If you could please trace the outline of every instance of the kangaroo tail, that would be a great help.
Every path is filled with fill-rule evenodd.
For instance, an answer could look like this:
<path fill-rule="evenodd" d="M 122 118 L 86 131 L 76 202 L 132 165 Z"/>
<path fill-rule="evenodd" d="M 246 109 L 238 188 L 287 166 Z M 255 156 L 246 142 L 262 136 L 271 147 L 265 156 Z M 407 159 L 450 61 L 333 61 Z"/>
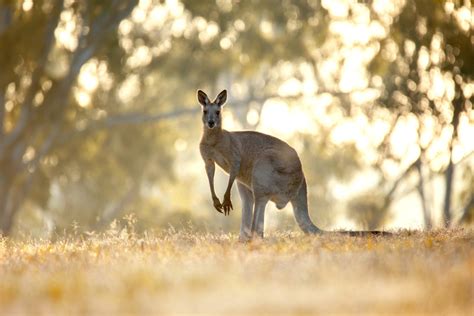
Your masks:
<path fill-rule="evenodd" d="M 305 179 L 303 179 L 303 182 L 298 190 L 297 194 L 291 201 L 293 208 L 296 221 L 298 225 L 304 233 L 311 234 L 315 234 L 324 232 L 316 226 L 312 221 L 309 215 L 308 209 L 307 196 L 307 187 Z"/>
<path fill-rule="evenodd" d="M 394 234 L 387 231 L 325 231 L 317 227 L 312 221 L 309 215 L 308 209 L 307 196 L 307 186 L 304 178 L 303 181 L 295 197 L 291 201 L 293 208 L 296 221 L 298 225 L 303 232 L 307 234 L 314 234 L 330 232 L 352 236 L 364 236 L 373 235 L 390 236 Z"/>

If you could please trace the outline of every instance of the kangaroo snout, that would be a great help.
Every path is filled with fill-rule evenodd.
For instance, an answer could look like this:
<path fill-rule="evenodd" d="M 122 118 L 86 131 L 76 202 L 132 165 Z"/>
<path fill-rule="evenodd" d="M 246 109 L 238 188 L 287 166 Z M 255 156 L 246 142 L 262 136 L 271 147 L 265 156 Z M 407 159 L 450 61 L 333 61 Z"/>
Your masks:
<path fill-rule="evenodd" d="M 215 122 L 213 121 L 208 121 L 208 124 L 207 124 L 210 129 L 211 127 L 211 129 L 215 127 Z"/>

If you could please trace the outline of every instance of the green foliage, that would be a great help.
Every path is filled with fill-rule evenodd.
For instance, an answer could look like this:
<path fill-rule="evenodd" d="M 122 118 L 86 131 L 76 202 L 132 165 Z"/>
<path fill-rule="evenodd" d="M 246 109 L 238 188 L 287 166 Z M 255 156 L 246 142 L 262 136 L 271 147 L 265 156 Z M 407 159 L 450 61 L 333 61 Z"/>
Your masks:
<path fill-rule="evenodd" d="M 468 83 L 474 79 L 474 53 L 472 39 L 469 30 L 463 30 L 453 13 L 446 10 L 446 2 L 442 1 L 417 0 L 406 3 L 390 28 L 390 36 L 384 40 L 377 56 L 373 59 L 370 69 L 374 75 L 379 75 L 383 77 L 385 87 L 383 96 L 380 100 L 381 104 L 402 112 L 410 112 L 421 114 L 429 112 L 436 116 L 440 116 L 440 105 L 433 97 L 428 95 L 426 88 L 422 88 L 422 80 L 426 78 L 430 70 L 437 69 L 449 73 L 454 77 L 458 76 L 455 81 L 456 85 L 455 101 L 464 98 L 462 91 L 463 84 Z M 438 54 L 437 59 L 428 57 L 427 66 L 420 66 L 420 55 L 424 49 L 429 54 Z M 406 102 L 401 102 L 396 93 L 407 96 Z M 459 9 L 463 7 L 453 3 L 454 9 Z"/>

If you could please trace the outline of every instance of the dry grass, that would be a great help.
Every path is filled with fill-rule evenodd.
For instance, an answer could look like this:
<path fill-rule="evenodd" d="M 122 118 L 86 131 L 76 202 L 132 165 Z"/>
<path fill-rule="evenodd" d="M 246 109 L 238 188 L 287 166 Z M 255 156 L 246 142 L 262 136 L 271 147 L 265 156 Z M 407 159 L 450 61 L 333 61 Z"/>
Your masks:
<path fill-rule="evenodd" d="M 169 231 L 138 236 L 126 230 L 113 229 L 104 234 L 62 239 L 54 242 L 37 240 L 23 241 L 0 239 L 0 314 L 13 315 L 91 314 L 95 315 L 162 314 L 291 314 L 414 314 L 473 315 L 474 304 L 473 279 L 474 261 L 473 230 L 460 229 L 425 233 L 401 232 L 394 236 L 354 237 L 333 233 L 310 237 L 295 233 L 272 234 L 264 241 L 240 245 L 235 235 Z"/>

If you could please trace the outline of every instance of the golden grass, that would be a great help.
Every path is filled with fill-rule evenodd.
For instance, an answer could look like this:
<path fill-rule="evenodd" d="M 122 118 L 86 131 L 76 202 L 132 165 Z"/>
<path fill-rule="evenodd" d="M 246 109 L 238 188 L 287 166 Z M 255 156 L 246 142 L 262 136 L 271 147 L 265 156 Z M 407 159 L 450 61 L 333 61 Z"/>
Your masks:
<path fill-rule="evenodd" d="M 16 241 L 4 238 L 0 240 L 0 315 L 53 315 L 90 314 L 94 315 L 163 314 L 246 314 L 386 314 L 417 314 L 472 315 L 474 308 L 474 265 L 473 230 L 461 229 L 426 232 L 400 232 L 393 236 L 375 236 L 355 237 L 334 233 L 317 236 L 305 236 L 298 233 L 273 233 L 263 241 L 241 244 L 233 234 L 208 234 L 189 231 L 179 232 L 170 231 L 137 235 L 130 231 L 113 229 L 106 233 L 64 238 L 53 242 L 41 240 Z"/>

